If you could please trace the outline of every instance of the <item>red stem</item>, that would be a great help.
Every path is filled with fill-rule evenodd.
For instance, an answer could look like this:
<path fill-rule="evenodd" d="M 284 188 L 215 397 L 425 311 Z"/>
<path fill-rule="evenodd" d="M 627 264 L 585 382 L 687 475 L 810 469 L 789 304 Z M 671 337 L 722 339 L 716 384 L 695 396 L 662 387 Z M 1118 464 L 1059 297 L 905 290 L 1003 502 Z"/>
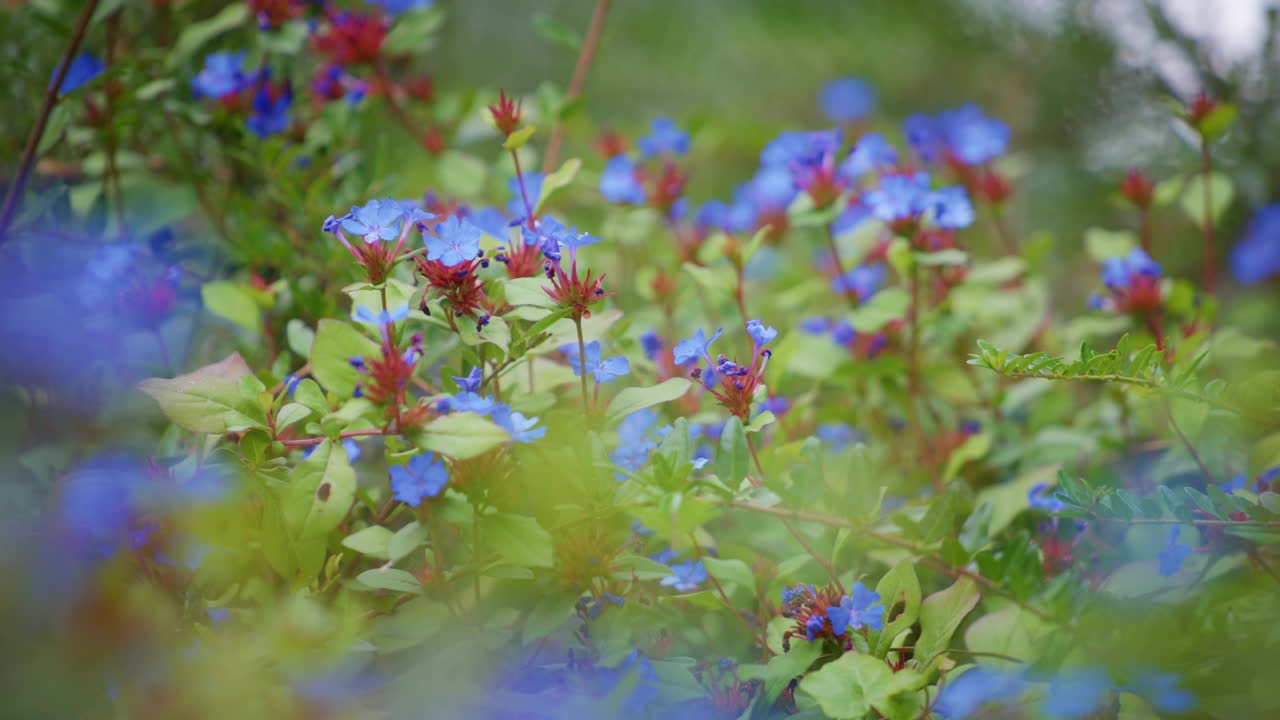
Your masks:
<path fill-rule="evenodd" d="M 283 445 L 292 447 L 309 446 L 318 445 L 330 438 L 324 436 L 316 437 L 280 441 Z M 349 431 L 341 433 L 339 437 L 341 439 L 370 436 L 378 436 L 392 434 L 384 430 L 379 429 L 375 430 L 363 430 Z"/>
<path fill-rule="evenodd" d="M 0 208 L 0 245 L 9 238 L 7 233 L 30 173 L 42 137 L 47 127 L 51 113 L 58 100 L 59 91 L 69 70 L 72 61 L 83 40 L 90 22 L 100 0 L 86 0 L 52 81 L 45 93 L 37 120 L 30 133 L 17 171 Z"/>
<path fill-rule="evenodd" d="M 1213 207 L 1211 183 L 1212 169 L 1212 160 L 1208 138 L 1202 138 L 1201 149 L 1203 178 L 1204 216 L 1204 282 L 1206 291 L 1211 298 L 1215 292 L 1216 279 Z"/>
<path fill-rule="evenodd" d="M 510 153 L 513 161 L 521 197 L 526 210 L 528 228 L 533 231 L 536 227 L 535 222 L 534 209 L 529 200 L 517 151 L 511 149 Z"/>
<path fill-rule="evenodd" d="M 565 96 L 565 104 L 571 102 L 580 95 L 597 48 L 611 0 L 598 0 L 596 5 Z M 553 172 L 563 136 L 563 125 L 557 120 L 549 140 L 543 167 L 545 173 Z"/>

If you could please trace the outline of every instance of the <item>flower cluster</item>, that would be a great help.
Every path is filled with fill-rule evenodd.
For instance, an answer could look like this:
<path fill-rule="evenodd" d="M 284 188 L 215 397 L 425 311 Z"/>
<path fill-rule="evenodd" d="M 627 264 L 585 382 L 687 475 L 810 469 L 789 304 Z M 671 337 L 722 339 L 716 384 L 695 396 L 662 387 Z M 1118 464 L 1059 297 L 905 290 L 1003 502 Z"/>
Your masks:
<path fill-rule="evenodd" d="M 812 585 L 800 585 L 793 588 L 785 588 L 782 592 L 782 615 L 795 621 L 794 627 L 785 634 L 783 640 L 784 648 L 789 649 L 790 637 L 803 636 L 810 641 L 820 638 L 826 638 L 848 647 L 850 643 L 847 632 L 861 632 L 864 636 L 869 630 L 882 631 L 886 608 L 879 595 L 859 582 L 852 587 L 852 597 L 834 588 L 817 589 Z"/>
<path fill-rule="evenodd" d="M 424 233 L 426 254 L 416 258 L 418 270 L 433 291 L 449 305 L 450 322 L 455 315 L 475 318 L 477 331 L 488 322 L 492 307 L 484 289 L 484 281 L 478 271 L 489 266 L 489 262 L 480 248 L 480 240 L 485 233 L 469 221 L 461 219 L 455 213 L 429 231 Z M 422 302 L 422 311 L 430 313 L 425 295 Z"/>
<path fill-rule="evenodd" d="M 412 203 L 389 199 L 383 200 L 372 200 L 362 206 L 353 206 L 350 212 L 341 217 L 330 216 L 323 224 L 323 231 L 334 234 L 364 269 L 371 284 L 378 285 L 386 281 L 396 261 L 400 258 L 409 234 L 414 229 L 425 233 L 426 222 L 436 216 L 422 210 Z M 347 234 L 359 237 L 358 241 L 353 243 L 348 239 Z"/>
<path fill-rule="evenodd" d="M 680 129 L 668 117 L 653 120 L 650 135 L 637 139 L 638 158 L 633 158 L 620 147 L 609 148 L 616 153 L 610 156 L 601 175 L 599 186 L 601 195 L 611 202 L 630 205 L 648 205 L 668 215 L 680 215 L 675 205 L 682 198 L 688 175 L 677 164 L 676 159 L 687 154 L 690 142 L 689 135 Z"/>
<path fill-rule="evenodd" d="M 696 379 L 702 380 L 710 393 L 733 414 L 744 422 L 749 422 L 757 391 L 763 388 L 763 375 L 772 351 L 764 347 L 777 336 L 778 330 L 764 325 L 758 319 L 747 322 L 747 331 L 753 343 L 752 359 L 748 365 L 740 365 L 720 353 L 713 362 L 709 353 L 709 346 L 722 335 L 723 330 L 719 329 L 708 340 L 702 330 L 698 330 L 693 337 L 677 343 L 673 352 L 673 360 L 676 365 L 683 366 L 691 363 L 695 364 L 690 374 Z M 700 363 L 704 359 L 708 364 L 708 370 L 705 375 Z"/>
<path fill-rule="evenodd" d="M 406 305 L 391 311 L 375 312 L 365 306 L 357 306 L 356 317 L 363 322 L 378 326 L 382 337 L 381 355 L 371 358 L 351 358 L 350 365 L 366 377 L 355 387 L 354 396 L 367 398 L 370 402 L 383 407 L 387 418 L 395 422 L 398 428 L 414 427 L 427 417 L 429 405 L 421 400 L 406 410 L 408 387 L 423 353 L 421 334 L 414 334 L 410 339 L 409 346 L 403 350 L 397 347 L 393 331 L 395 323 L 405 320 L 410 310 Z"/>

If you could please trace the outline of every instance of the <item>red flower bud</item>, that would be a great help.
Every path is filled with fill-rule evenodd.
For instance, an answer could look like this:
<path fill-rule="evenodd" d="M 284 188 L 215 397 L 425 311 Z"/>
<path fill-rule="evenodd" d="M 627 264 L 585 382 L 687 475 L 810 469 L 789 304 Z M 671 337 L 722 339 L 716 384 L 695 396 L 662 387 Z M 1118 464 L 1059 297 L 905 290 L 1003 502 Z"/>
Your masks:
<path fill-rule="evenodd" d="M 489 105 L 488 108 L 497 127 L 504 136 L 509 137 L 519 128 L 522 112 L 522 100 L 515 100 L 505 95 L 505 91 L 501 90 L 498 105 Z"/>
<path fill-rule="evenodd" d="M 1121 192 L 1126 199 L 1135 206 L 1144 209 L 1150 207 L 1153 199 L 1154 185 L 1144 173 L 1137 169 L 1130 169 L 1126 174 L 1120 185 Z"/>

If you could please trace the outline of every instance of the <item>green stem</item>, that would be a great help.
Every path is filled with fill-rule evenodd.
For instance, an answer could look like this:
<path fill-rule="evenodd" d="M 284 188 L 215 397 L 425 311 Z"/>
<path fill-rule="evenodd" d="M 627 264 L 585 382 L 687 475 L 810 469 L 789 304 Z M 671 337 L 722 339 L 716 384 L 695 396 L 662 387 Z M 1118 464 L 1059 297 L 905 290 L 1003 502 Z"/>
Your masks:
<path fill-rule="evenodd" d="M 580 372 L 580 382 L 584 422 L 589 425 L 590 421 L 590 409 L 588 392 L 587 375 L 588 371 L 582 327 L 582 321 L 580 317 L 575 317 L 575 323 L 577 338 L 578 352 Z"/>

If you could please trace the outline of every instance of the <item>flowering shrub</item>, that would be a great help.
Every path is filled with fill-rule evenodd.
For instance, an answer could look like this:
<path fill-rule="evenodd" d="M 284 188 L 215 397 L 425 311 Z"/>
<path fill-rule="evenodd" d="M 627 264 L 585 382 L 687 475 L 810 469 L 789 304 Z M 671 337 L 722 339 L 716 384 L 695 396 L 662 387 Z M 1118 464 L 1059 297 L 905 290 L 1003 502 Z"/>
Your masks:
<path fill-rule="evenodd" d="M 728 199 L 699 194 L 691 180 L 720 172 L 698 126 L 667 117 L 637 118 L 632 131 L 601 134 L 595 154 L 566 155 L 581 91 L 437 93 L 421 60 L 446 16 L 431 0 L 329 4 L 289 0 L 132 7 L 90 0 L 78 14 L 0 215 L 4 256 L 3 363 L 18 432 L 6 561 L 5 636 L 25 652 L 6 687 L 19 713 L 40 716 L 943 718 L 1268 717 L 1280 704 L 1263 671 L 1276 656 L 1280 447 L 1275 343 L 1224 322 L 1223 306 L 1280 274 L 1280 205 L 1261 208 L 1234 241 L 1222 231 L 1236 186 L 1214 154 L 1235 128 L 1235 106 L 1201 93 L 1172 117 L 1196 145 L 1185 172 L 1163 180 L 1135 170 L 1114 181 L 1137 232 L 1093 230 L 1070 250 L 1092 264 L 1089 301 L 1059 292 L 1043 240 L 1009 219 L 1022 194 L 1015 132 L 975 104 L 896 120 L 877 111 L 877 92 L 860 78 L 834 78 L 813 101 L 831 127 L 780 132 Z M 87 153 L 80 178 L 30 179 L 33 164 Z M 1173 240 L 1203 248 L 1197 278 L 1165 270 Z M 586 36 L 567 38 L 588 69 L 610 3 L 601 2 Z M 173 42 L 126 54 L 124 41 L 155 31 Z M 130 122 L 157 135 L 129 138 Z"/>

